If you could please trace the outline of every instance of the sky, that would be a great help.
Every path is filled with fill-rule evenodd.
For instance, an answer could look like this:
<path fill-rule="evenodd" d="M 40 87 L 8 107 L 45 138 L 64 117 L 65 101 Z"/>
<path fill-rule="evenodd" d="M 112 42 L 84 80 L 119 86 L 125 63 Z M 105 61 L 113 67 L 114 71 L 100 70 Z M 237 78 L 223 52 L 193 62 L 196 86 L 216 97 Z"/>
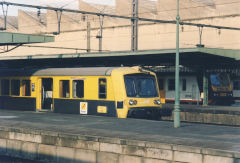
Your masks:
<path fill-rule="evenodd" d="M 26 4 L 33 5 L 47 6 L 58 7 L 60 8 L 61 7 L 65 8 L 78 9 L 78 0 L 0 0 L 1 1 L 16 3 Z M 36 11 L 36 9 L 22 8 L 11 6 L 9 6 L 8 9 L 8 16 L 17 16 L 17 10 L 20 9 L 34 11 Z M 101 4 L 110 5 L 114 5 L 115 1 L 113 0 L 83 0 L 83 1 L 91 3 Z M 0 5 L 0 15 L 2 15 L 2 8 Z"/>

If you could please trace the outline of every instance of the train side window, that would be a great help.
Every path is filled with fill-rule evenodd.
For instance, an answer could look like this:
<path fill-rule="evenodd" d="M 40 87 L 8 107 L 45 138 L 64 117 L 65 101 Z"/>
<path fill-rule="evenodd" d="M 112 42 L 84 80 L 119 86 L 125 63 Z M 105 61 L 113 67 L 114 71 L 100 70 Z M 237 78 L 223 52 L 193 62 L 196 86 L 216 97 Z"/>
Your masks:
<path fill-rule="evenodd" d="M 169 91 L 174 90 L 175 90 L 175 80 L 173 79 L 168 79 L 168 90 L 171 90 Z"/>
<path fill-rule="evenodd" d="M 236 80 L 238 81 L 234 81 L 233 84 L 233 89 L 236 90 L 240 90 L 240 80 Z"/>
<path fill-rule="evenodd" d="M 59 96 L 63 98 L 69 98 L 70 96 L 70 87 L 69 80 L 60 80 L 59 83 L 60 88 L 59 89 L 60 93 L 59 91 Z"/>
<path fill-rule="evenodd" d="M 164 88 L 164 83 L 163 79 L 158 79 L 159 90 L 163 90 Z"/>
<path fill-rule="evenodd" d="M 9 91 L 10 87 L 9 80 L 5 79 L 4 78 L 1 82 L 1 95 L 9 95 L 10 92 Z"/>
<path fill-rule="evenodd" d="M 11 80 L 11 95 L 19 96 L 20 94 L 20 80 Z"/>
<path fill-rule="evenodd" d="M 22 80 L 22 96 L 31 96 L 31 81 L 29 80 Z"/>
<path fill-rule="evenodd" d="M 84 81 L 82 80 L 73 80 L 73 84 L 72 82 L 73 86 L 73 93 L 72 91 L 73 95 L 73 98 L 83 98 L 84 96 Z"/>
<path fill-rule="evenodd" d="M 107 84 L 106 79 L 102 79 L 104 78 L 100 79 L 99 80 L 99 98 L 102 99 L 106 99 L 107 95 Z"/>
<path fill-rule="evenodd" d="M 186 91 L 187 84 L 186 83 L 186 79 L 182 79 L 182 90 L 185 91 Z"/>

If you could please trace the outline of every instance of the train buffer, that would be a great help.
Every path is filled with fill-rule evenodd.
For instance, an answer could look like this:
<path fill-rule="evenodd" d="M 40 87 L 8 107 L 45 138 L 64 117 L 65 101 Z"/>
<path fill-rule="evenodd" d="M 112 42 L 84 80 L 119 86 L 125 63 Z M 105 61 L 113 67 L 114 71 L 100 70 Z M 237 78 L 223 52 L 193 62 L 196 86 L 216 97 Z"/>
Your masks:
<path fill-rule="evenodd" d="M 6 154 L 11 156 L 24 157 L 29 159 L 48 160 L 55 162 L 74 160 L 89 162 L 103 162 L 107 159 L 111 162 L 137 162 L 135 163 L 146 162 L 170 161 L 179 162 L 219 163 L 226 162 L 239 162 L 240 158 L 240 128 L 232 126 L 209 125 L 196 123 L 182 123 L 180 128 L 175 129 L 172 122 L 168 121 L 157 121 L 127 118 L 129 119 L 121 119 L 109 117 L 104 117 L 81 115 L 63 114 L 44 112 L 28 112 L 0 110 L 0 155 Z"/>

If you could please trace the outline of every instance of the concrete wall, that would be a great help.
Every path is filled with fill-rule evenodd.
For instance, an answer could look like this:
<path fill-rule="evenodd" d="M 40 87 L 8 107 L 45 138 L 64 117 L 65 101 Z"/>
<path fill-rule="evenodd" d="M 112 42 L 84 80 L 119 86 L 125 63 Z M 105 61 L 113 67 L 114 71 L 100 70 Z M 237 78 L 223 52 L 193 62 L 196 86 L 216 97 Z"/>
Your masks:
<path fill-rule="evenodd" d="M 18 32 L 21 33 L 30 33 L 28 34 L 35 33 L 39 33 L 46 32 L 46 26 L 40 23 L 39 20 L 36 19 L 27 13 L 21 10 L 18 10 Z"/>
<path fill-rule="evenodd" d="M 18 23 L 18 21 L 16 17 L 12 16 L 8 16 L 7 19 L 7 24 L 6 29 L 7 27 L 8 31 L 15 32 L 19 31 L 18 30 L 16 27 Z M 0 16 L 0 27 L 3 28 L 5 24 L 4 23 L 4 17 L 2 16 Z M 10 20 L 11 23 L 9 23 Z"/>
<path fill-rule="evenodd" d="M 240 126 L 240 112 L 238 111 L 219 110 L 208 110 L 210 109 L 205 110 L 204 108 L 202 109 L 197 109 L 195 108 L 191 110 L 192 109 L 187 109 L 181 108 L 180 118 L 182 122 L 194 122 L 208 124 L 217 124 L 235 126 Z M 169 115 L 163 116 L 160 118 L 163 120 L 168 120 L 173 121 L 174 117 L 173 113 Z M 172 109 L 166 109 L 165 113 L 166 112 L 171 113 L 172 111 Z"/>
<path fill-rule="evenodd" d="M 65 162 L 104 163 L 178 163 L 240 163 L 240 154 L 229 151 L 223 151 L 198 147 L 193 147 L 158 143 L 158 142 L 130 140 L 123 139 L 81 135 L 72 135 L 43 131 L 39 131 L 27 129 L 23 129 L 0 127 L 0 154 L 5 155 L 24 158 L 34 160 L 39 160 L 49 162 Z"/>
<path fill-rule="evenodd" d="M 143 24 L 139 26 L 139 50 L 154 49 L 171 49 L 175 47 L 175 36 L 175 25 L 163 24 Z M 240 49 L 240 39 L 237 37 L 240 35 L 240 31 L 220 30 L 215 29 L 203 28 L 202 42 L 206 47 L 213 48 Z M 117 27 L 104 27 L 103 32 L 103 50 L 113 51 L 117 51 L 130 50 L 131 42 L 131 30 L 130 25 L 125 25 Z M 75 32 L 64 32 L 56 36 L 54 43 L 38 44 L 33 44 L 36 45 L 47 46 L 75 48 L 86 49 L 87 41 L 87 34 L 86 30 L 80 30 Z M 43 48 L 28 48 L 20 47 L 8 53 L 5 53 L 0 56 L 16 56 L 25 55 L 48 54 L 55 54 L 72 53 L 76 53 L 76 50 L 53 49 Z M 184 26 L 180 33 L 180 48 L 191 48 L 196 46 L 196 44 L 199 44 L 199 37 L 198 28 L 194 27 Z M 92 51 L 98 51 L 98 40 L 96 37 L 99 33 L 99 29 L 92 27 L 91 34 L 91 47 Z M 231 18 L 216 19 L 219 25 L 231 23 L 237 25 L 235 26 L 240 26 L 240 21 L 236 21 L 236 17 L 229 17 Z M 51 31 L 57 31 L 57 26 L 55 25 L 51 27 Z M 203 21 L 207 24 L 211 24 L 209 23 L 213 20 L 210 19 Z M 87 26 L 82 24 L 82 28 Z M 87 52 L 82 50 L 77 52 Z M 66 26 L 62 26 L 63 30 Z M 194 22 L 198 23 L 197 21 Z"/>

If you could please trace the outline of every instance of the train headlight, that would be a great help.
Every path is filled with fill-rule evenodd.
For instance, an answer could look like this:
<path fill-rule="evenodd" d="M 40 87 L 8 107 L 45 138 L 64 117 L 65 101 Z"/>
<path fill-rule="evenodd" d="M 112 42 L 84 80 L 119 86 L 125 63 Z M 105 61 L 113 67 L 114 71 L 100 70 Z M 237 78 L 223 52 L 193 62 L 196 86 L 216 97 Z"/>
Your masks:
<path fill-rule="evenodd" d="M 129 105 L 134 105 L 134 101 L 133 100 L 129 100 Z"/>
<path fill-rule="evenodd" d="M 161 104 L 161 102 L 159 98 L 158 100 L 154 100 L 154 104 L 159 105 Z"/>
<path fill-rule="evenodd" d="M 136 105 L 137 103 L 137 101 L 135 100 L 129 100 L 129 105 Z"/>
<path fill-rule="evenodd" d="M 136 104 L 137 106 L 137 100 L 133 100 L 135 106 Z"/>

